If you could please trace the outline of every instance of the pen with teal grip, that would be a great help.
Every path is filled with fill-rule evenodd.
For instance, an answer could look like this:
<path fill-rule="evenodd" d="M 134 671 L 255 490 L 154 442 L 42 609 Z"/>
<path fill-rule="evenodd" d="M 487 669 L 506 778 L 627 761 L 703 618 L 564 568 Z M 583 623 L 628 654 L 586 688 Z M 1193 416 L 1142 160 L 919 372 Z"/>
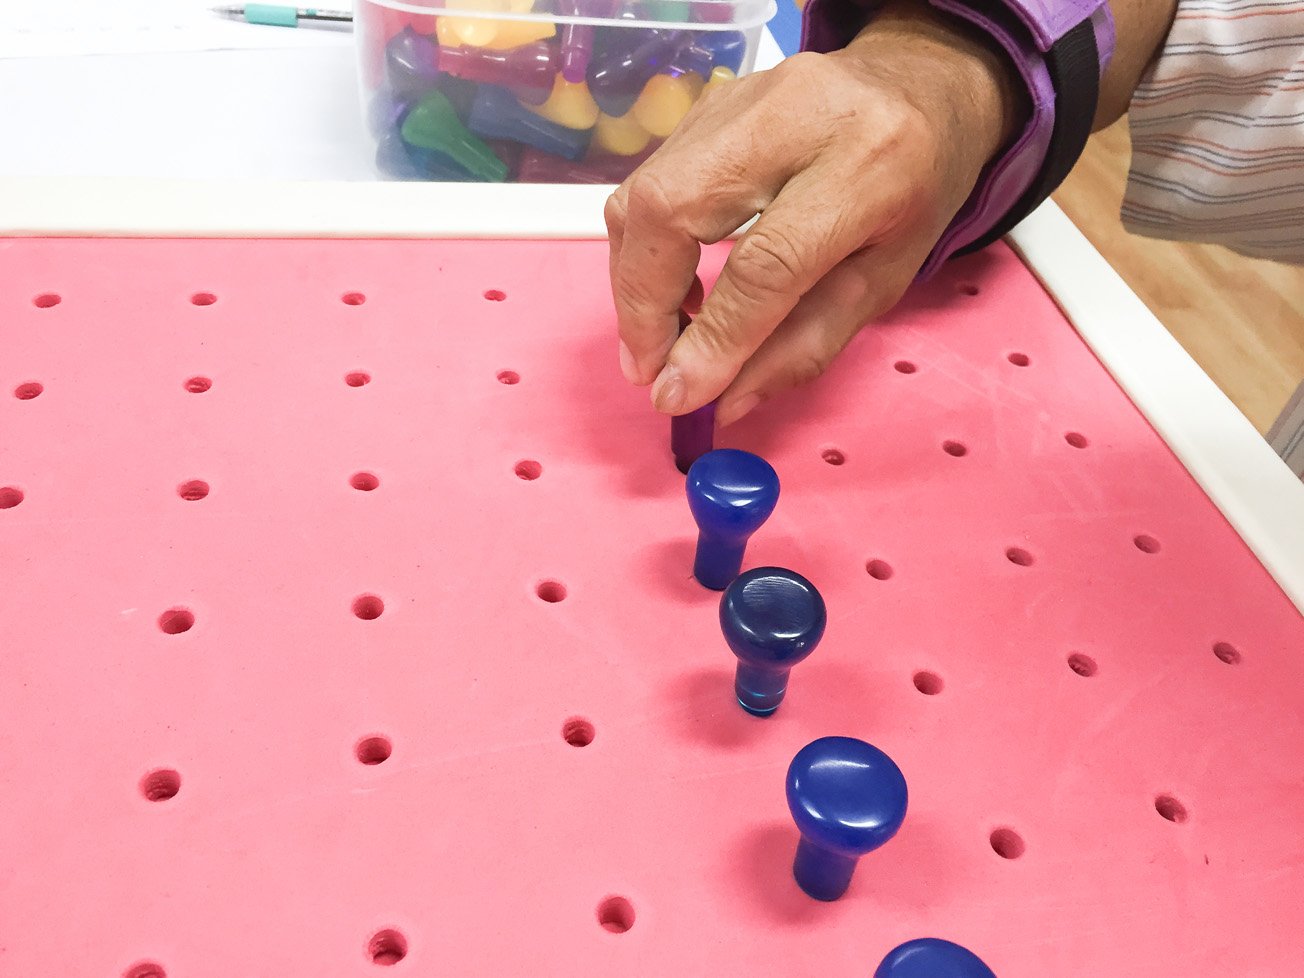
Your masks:
<path fill-rule="evenodd" d="M 215 12 L 228 17 L 242 19 L 251 24 L 288 27 L 298 27 L 300 21 L 327 23 L 351 23 L 353 19 L 352 13 L 348 11 L 318 9 L 259 3 L 239 6 L 223 6 L 214 8 Z"/>

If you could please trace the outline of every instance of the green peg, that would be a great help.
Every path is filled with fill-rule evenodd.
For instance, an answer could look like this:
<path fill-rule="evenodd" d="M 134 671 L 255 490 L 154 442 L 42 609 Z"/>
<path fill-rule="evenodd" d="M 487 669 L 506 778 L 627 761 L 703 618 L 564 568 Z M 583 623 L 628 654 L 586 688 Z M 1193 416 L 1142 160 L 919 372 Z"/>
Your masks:
<path fill-rule="evenodd" d="M 690 18 L 688 0 L 646 0 L 642 7 L 648 14 L 650 19 L 662 23 L 681 23 L 688 22 Z"/>
<path fill-rule="evenodd" d="M 510 169 L 493 152 L 490 147 L 466 129 L 458 119 L 455 109 L 445 95 L 436 89 L 428 93 L 409 111 L 402 125 L 401 134 L 404 141 L 416 147 L 441 153 L 451 158 L 476 177 L 487 182 L 504 182 Z"/>

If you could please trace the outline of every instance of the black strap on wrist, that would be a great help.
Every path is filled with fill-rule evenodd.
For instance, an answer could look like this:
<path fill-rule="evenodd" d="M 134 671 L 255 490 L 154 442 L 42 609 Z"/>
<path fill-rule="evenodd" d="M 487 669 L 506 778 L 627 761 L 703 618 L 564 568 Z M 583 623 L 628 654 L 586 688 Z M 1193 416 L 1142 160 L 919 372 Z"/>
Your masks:
<path fill-rule="evenodd" d="M 1045 200 L 1059 187 L 1081 155 L 1092 129 L 1099 97 L 1099 78 L 1100 66 L 1093 24 L 1089 18 L 1068 31 L 1051 47 L 1046 56 L 1047 67 L 1055 89 L 1055 119 L 1046 158 L 1033 183 L 1010 211 L 984 236 L 957 251 L 957 255 L 967 254 L 985 247 L 1003 236 Z"/>

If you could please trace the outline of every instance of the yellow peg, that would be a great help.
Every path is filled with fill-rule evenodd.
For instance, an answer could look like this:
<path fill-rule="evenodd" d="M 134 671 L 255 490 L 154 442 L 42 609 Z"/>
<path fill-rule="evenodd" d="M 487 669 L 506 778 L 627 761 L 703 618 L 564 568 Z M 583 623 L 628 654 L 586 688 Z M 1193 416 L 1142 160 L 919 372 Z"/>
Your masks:
<path fill-rule="evenodd" d="M 632 112 L 621 117 L 611 117 L 604 113 L 599 115 L 593 139 L 597 147 L 612 154 L 624 156 L 631 156 L 642 152 L 650 141 L 652 135 L 632 119 Z"/>
<path fill-rule="evenodd" d="M 555 78 L 552 91 L 547 100 L 540 106 L 528 106 L 532 111 L 546 119 L 571 129 L 584 130 L 592 128 L 598 120 L 600 113 L 597 105 L 584 82 L 567 82 L 560 73 Z"/>
<path fill-rule="evenodd" d="M 444 17 L 437 18 L 436 31 L 440 45 L 451 47 L 465 45 L 498 50 L 505 50 L 555 36 L 556 25 L 549 21 L 523 21 L 495 19 L 491 16 L 481 17 Z M 475 10 L 484 7 L 486 11 L 524 13 L 529 12 L 533 0 L 511 0 L 510 4 L 477 4 Z"/>
<path fill-rule="evenodd" d="M 706 83 L 706 89 L 714 89 L 722 86 L 737 79 L 736 73 L 725 67 L 714 67 Z"/>
<path fill-rule="evenodd" d="M 683 76 L 656 75 L 648 81 L 629 113 L 637 123 L 654 136 L 663 138 L 669 135 L 690 109 L 702 87 L 702 79 L 694 73 Z"/>

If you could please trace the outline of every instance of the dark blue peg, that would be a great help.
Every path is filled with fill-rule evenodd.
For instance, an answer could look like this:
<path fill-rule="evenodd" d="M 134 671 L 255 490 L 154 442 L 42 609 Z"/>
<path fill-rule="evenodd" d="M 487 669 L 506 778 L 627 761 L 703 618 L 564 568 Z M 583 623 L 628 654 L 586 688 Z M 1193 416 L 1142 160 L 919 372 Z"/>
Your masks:
<path fill-rule="evenodd" d="M 779 481 L 774 469 L 764 460 L 753 454 L 735 449 L 721 449 L 705 453 L 691 465 L 687 474 L 686 489 L 691 512 L 700 529 L 693 574 L 704 587 L 722 591 L 738 575 L 748 540 L 773 512 L 779 496 Z"/>
<path fill-rule="evenodd" d="M 904 943 L 888 954 L 875 972 L 873 978 L 996 978 L 994 972 L 972 952 L 961 946 L 948 941 L 932 938 L 923 938 Z"/>
<path fill-rule="evenodd" d="M 583 156 L 590 141 L 591 131 L 572 129 L 550 121 L 524 107 L 509 90 L 493 85 L 481 84 L 473 102 L 467 124 L 471 131 L 483 137 L 516 141 L 570 160 L 576 160 Z"/>
<path fill-rule="evenodd" d="M 793 868 L 797 884 L 812 898 L 829 901 L 838 899 L 848 890 L 858 859 L 889 841 L 901 826 L 907 810 L 907 786 L 901 771 L 886 754 L 869 744 L 853 738 L 833 736 L 815 740 L 796 754 L 788 770 L 786 791 L 789 808 L 801 834 Z"/>
<path fill-rule="evenodd" d="M 784 697 L 791 668 L 811 654 L 823 635 L 827 618 L 825 605 L 820 594 L 811 582 L 795 572 L 775 567 L 762 567 L 743 572 L 725 590 L 720 607 L 720 622 L 727 642 L 738 660 L 735 681 L 736 696 L 743 709 L 756 716 L 768 716 L 777 709 Z"/>

